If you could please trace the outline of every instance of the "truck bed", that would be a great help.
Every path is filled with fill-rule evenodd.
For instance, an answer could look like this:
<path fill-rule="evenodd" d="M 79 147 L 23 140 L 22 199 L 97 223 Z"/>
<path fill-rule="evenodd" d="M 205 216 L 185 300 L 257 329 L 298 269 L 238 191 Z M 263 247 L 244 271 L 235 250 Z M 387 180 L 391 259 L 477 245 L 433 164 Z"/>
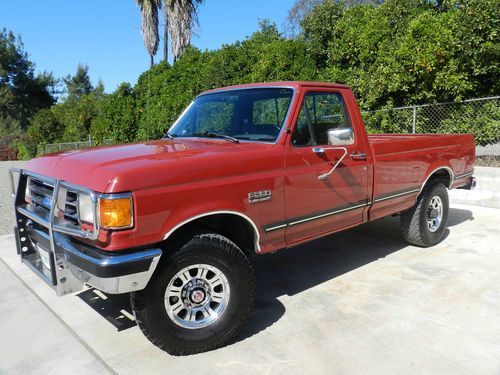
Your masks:
<path fill-rule="evenodd" d="M 370 219 L 378 218 L 396 210 L 404 210 L 412 206 L 428 176 L 434 171 L 440 169 L 449 173 L 450 189 L 460 182 L 460 177 L 473 170 L 474 158 L 474 140 L 472 135 L 458 134 L 459 135 L 441 134 L 376 134 L 367 136 L 372 152 L 374 163 L 373 194 L 373 205 L 370 211 Z M 386 198 L 400 194 L 400 198 L 392 199 Z"/>

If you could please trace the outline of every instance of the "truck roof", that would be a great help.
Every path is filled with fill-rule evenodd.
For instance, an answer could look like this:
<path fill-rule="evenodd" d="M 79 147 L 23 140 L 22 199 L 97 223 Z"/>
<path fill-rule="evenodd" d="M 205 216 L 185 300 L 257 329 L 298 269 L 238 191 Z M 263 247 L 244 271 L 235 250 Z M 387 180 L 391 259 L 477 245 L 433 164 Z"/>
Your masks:
<path fill-rule="evenodd" d="M 207 91 L 203 93 L 208 93 L 222 91 L 238 89 L 254 88 L 267 87 L 289 87 L 295 89 L 302 87 L 316 87 L 339 88 L 350 88 L 346 85 L 342 84 L 322 82 L 306 81 L 278 81 L 274 82 L 268 82 L 245 84 L 237 85 L 218 88 Z"/>

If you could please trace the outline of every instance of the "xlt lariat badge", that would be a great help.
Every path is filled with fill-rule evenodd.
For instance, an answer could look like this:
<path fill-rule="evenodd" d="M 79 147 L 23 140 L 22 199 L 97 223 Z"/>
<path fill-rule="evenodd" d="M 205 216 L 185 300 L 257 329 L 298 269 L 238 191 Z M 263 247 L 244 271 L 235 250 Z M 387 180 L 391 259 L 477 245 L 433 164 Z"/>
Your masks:
<path fill-rule="evenodd" d="M 263 190 L 261 191 L 252 192 L 248 193 L 248 199 L 249 203 L 254 203 L 271 200 L 272 194 L 271 190 Z"/>

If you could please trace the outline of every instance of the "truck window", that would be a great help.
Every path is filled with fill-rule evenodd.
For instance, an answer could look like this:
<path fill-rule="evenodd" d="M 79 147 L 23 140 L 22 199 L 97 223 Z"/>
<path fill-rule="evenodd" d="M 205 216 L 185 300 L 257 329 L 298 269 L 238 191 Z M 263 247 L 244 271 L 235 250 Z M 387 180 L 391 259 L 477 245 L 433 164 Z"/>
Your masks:
<path fill-rule="evenodd" d="M 341 95 L 337 93 L 307 93 L 304 98 L 297 122 L 292 137 L 292 145 L 298 146 L 328 145 L 328 130 L 333 129 L 350 127 L 344 102 Z"/>
<path fill-rule="evenodd" d="M 235 104 L 234 101 L 226 100 L 228 101 L 210 102 L 203 103 L 199 106 L 196 118 L 197 118 L 197 125 L 196 127 L 198 132 L 204 132 L 208 131 L 210 132 L 227 133 L 231 132 Z"/>
<path fill-rule="evenodd" d="M 283 121 L 287 111 L 289 105 L 290 99 L 289 97 L 275 97 L 271 98 L 253 101 L 253 124 L 257 125 L 280 126 Z"/>
<path fill-rule="evenodd" d="M 273 142 L 277 139 L 289 109 L 293 93 L 291 88 L 272 88 L 238 89 L 205 94 L 198 96 L 183 113 L 169 131 L 168 134 L 173 137 L 203 137 L 211 133 L 230 136 L 242 140 L 265 142 Z"/>

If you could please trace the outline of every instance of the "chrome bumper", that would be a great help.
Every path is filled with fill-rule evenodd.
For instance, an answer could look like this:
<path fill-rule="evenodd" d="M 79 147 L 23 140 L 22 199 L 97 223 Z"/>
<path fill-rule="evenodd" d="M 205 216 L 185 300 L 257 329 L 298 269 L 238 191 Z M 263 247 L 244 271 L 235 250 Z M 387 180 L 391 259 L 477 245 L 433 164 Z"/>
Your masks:
<path fill-rule="evenodd" d="M 110 253 L 87 245 L 76 240 L 76 237 L 89 238 L 81 231 L 58 222 L 52 211 L 48 214 L 25 202 L 25 193 L 27 178 L 33 173 L 23 170 L 11 169 L 11 177 L 16 221 L 15 232 L 17 251 L 22 261 L 54 289 L 59 296 L 79 291 L 87 284 L 107 293 L 114 294 L 130 292 L 144 289 L 156 268 L 162 253 L 161 249 L 156 248 Z M 55 202 L 60 186 L 70 185 L 62 181 L 56 180 L 54 185 L 53 202 Z M 41 252 L 46 252 L 45 265 Z"/>

